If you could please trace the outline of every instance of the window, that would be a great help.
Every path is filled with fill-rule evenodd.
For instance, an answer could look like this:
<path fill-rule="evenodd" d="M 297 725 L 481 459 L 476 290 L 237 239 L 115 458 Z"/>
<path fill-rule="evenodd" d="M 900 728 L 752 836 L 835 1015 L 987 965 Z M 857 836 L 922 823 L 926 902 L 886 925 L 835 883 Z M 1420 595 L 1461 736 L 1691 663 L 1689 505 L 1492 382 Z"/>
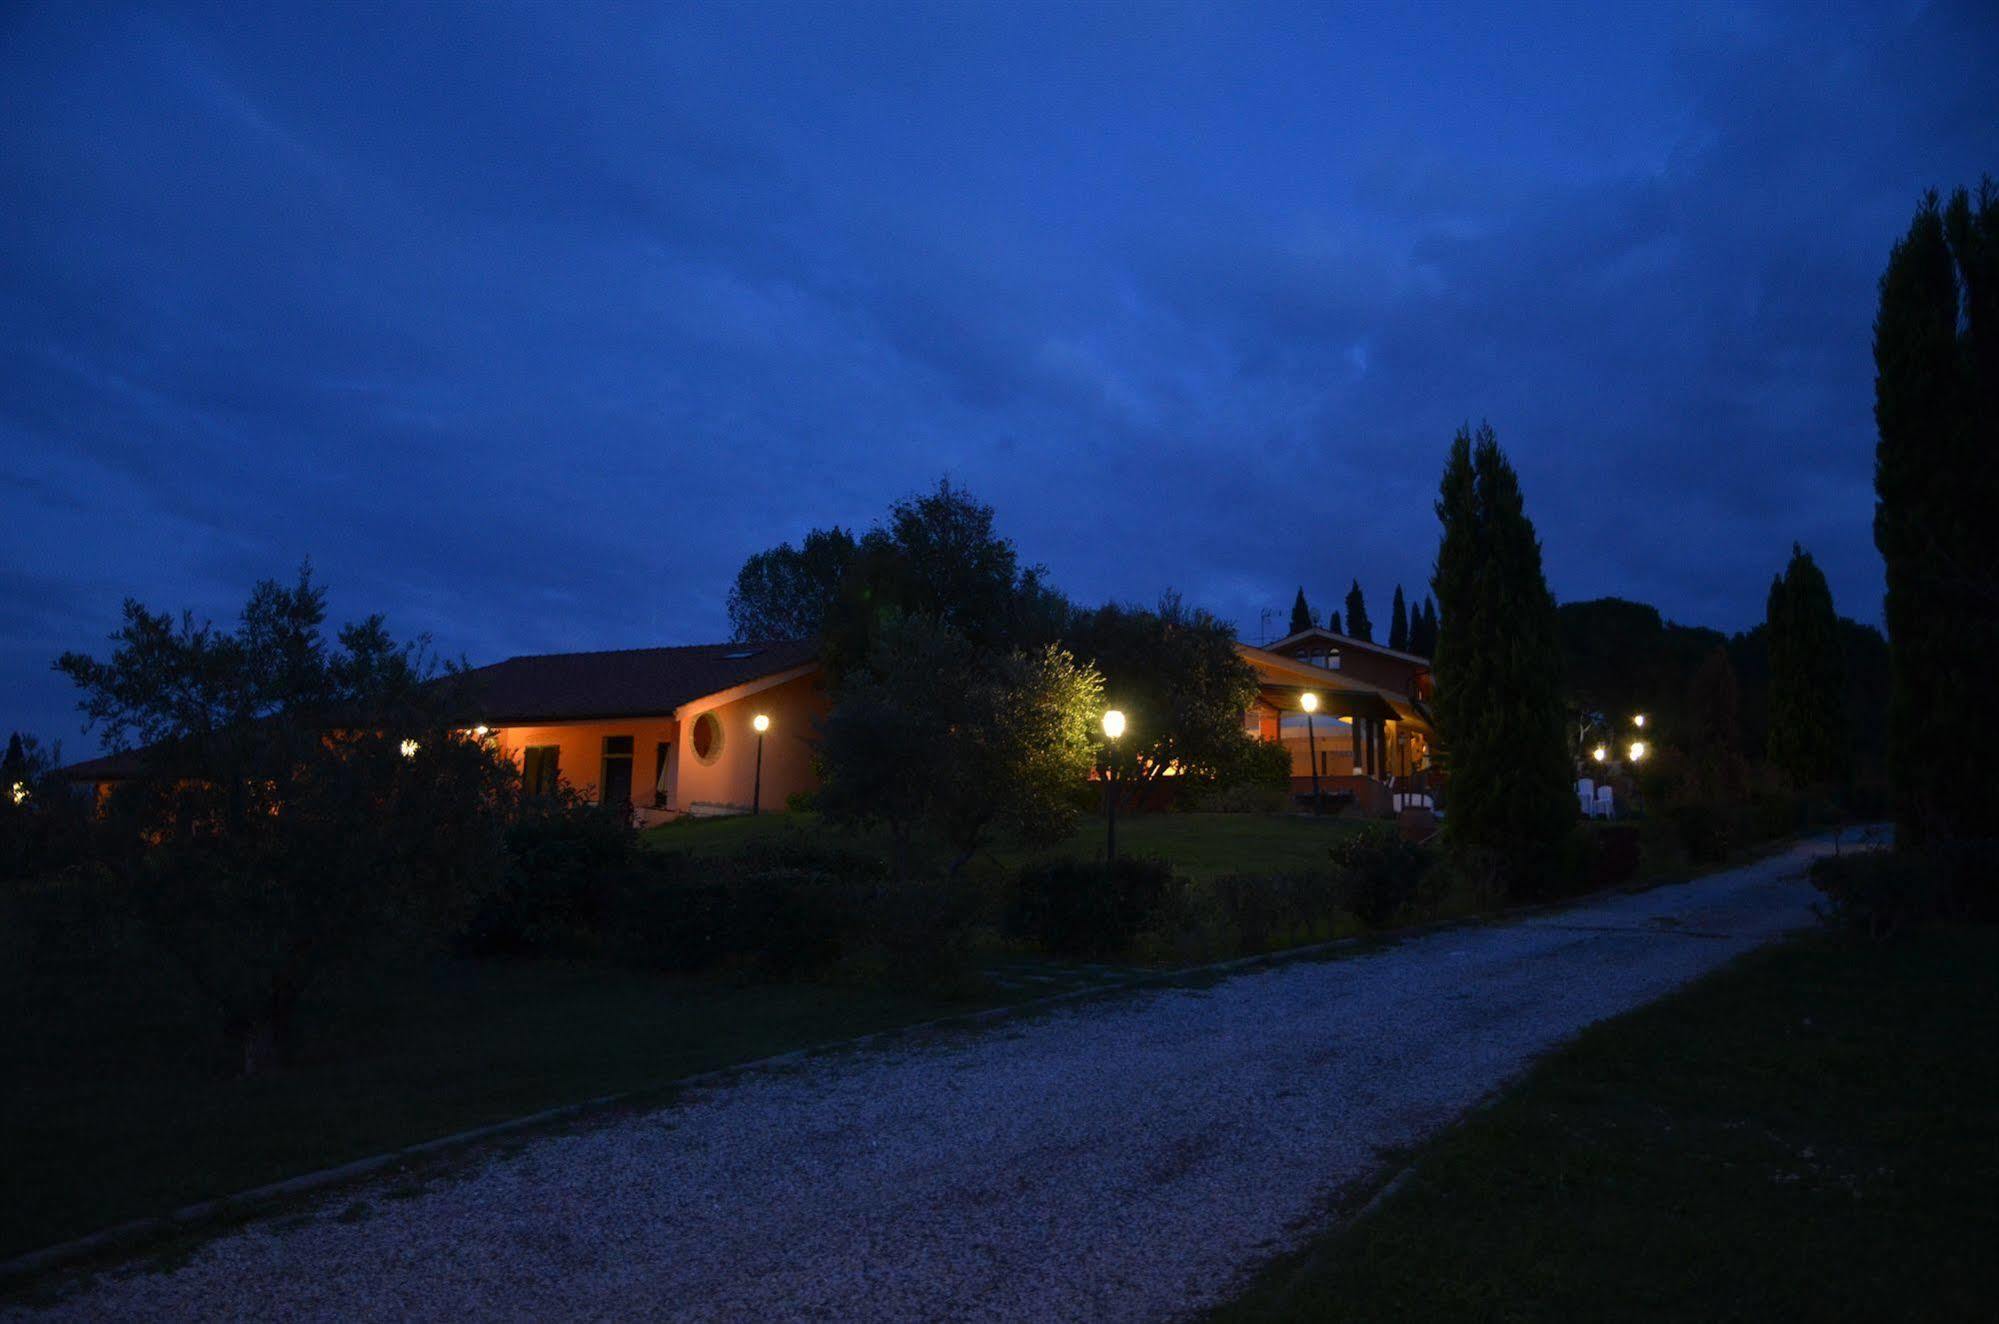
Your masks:
<path fill-rule="evenodd" d="M 756 656 L 763 650 L 757 649 L 748 649 L 728 652 L 723 655 L 724 660 L 746 660 Z"/>
<path fill-rule="evenodd" d="M 531 795 L 550 795 L 556 791 L 559 780 L 559 746 L 528 746 L 523 753 L 523 784 L 525 792 Z"/>
<path fill-rule="evenodd" d="M 634 742 L 633 736 L 604 736 L 602 746 L 602 775 L 600 781 L 600 803 L 608 804 L 630 804 L 632 789 Z"/>
<path fill-rule="evenodd" d="M 698 760 L 705 765 L 711 765 L 719 758 L 723 745 L 723 733 L 721 725 L 713 712 L 703 712 L 695 721 L 692 733 L 692 749 Z"/>

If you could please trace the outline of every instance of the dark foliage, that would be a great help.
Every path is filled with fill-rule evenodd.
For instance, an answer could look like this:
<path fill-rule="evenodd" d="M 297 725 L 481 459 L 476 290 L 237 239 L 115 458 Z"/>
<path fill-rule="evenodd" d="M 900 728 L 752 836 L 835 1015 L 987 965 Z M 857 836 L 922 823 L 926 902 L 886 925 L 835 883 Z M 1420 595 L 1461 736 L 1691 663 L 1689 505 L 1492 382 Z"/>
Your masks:
<path fill-rule="evenodd" d="M 1355 578 L 1345 598 L 1345 634 L 1354 639 L 1372 642 L 1372 627 L 1361 588 Z"/>
<path fill-rule="evenodd" d="M 1171 867 L 1165 861 L 1124 857 L 1110 863 L 1064 859 L 1030 865 L 1019 871 L 1008 931 L 1058 955 L 1085 957 L 1111 956 L 1128 950 L 1135 935 L 1160 906 L 1172 882 Z"/>
<path fill-rule="evenodd" d="M 1869 851 L 1824 857 L 1813 862 L 1809 875 L 1812 885 L 1826 898 L 1820 914 L 1829 924 L 1874 938 L 1885 938 L 1907 929 L 1948 917 L 1953 912 L 1951 871 L 1943 860 L 1927 852 Z"/>
<path fill-rule="evenodd" d="M 819 636 L 827 611 L 858 556 L 858 543 L 847 530 L 836 528 L 810 531 L 797 549 L 786 543 L 751 556 L 740 570 L 728 594 L 727 610 L 734 638 L 741 640 L 807 639 Z"/>
<path fill-rule="evenodd" d="M 1443 529 L 1432 582 L 1442 619 L 1436 666 L 1436 717 L 1451 764 L 1451 797 L 1444 837 L 1454 850 L 1486 853 L 1498 862 L 1514 895 L 1550 894 L 1570 886 L 1564 848 L 1575 822 L 1558 615 L 1543 572 L 1540 544 L 1526 514 L 1518 480 L 1487 425 L 1476 436 L 1461 428 L 1453 443 L 1436 507 Z"/>
<path fill-rule="evenodd" d="M 1295 597 L 1290 616 L 1288 633 L 1295 634 L 1313 628 L 1316 622 L 1300 585 Z"/>
<path fill-rule="evenodd" d="M 1840 630 L 1828 584 L 1809 554 L 1796 545 L 1786 571 L 1773 582 L 1768 599 L 1766 618 L 1770 674 L 1768 709 L 1768 757 L 1798 787 L 1831 786 L 1845 782 L 1850 764 Z"/>
<path fill-rule="evenodd" d="M 332 965 L 361 961 L 395 943 L 441 943 L 501 872 L 502 833 L 518 781 L 513 766 L 487 743 L 465 737 L 454 726 L 465 700 L 448 678 L 435 678 L 421 644 L 395 644 L 377 616 L 324 637 L 324 595 L 306 571 L 291 588 L 269 580 L 256 586 L 234 631 L 128 604 L 108 661 L 72 652 L 58 662 L 83 693 L 79 704 L 113 746 L 142 741 L 141 774 L 112 794 L 97 832 L 109 887 L 219 1010 L 241 1047 L 246 1074 L 288 1057 L 297 1007 L 306 990 Z"/>
<path fill-rule="evenodd" d="M 1427 596 L 1412 616 L 1408 646 L 1409 652 L 1425 658 L 1434 657 L 1437 645 L 1437 609 L 1433 599 Z"/>
<path fill-rule="evenodd" d="M 1340 904 L 1370 928 L 1385 928 L 1434 904 L 1436 896 L 1427 885 L 1433 877 L 1430 853 L 1403 839 L 1391 824 L 1373 824 L 1345 835 L 1330 849 Z"/>
<path fill-rule="evenodd" d="M 1411 629 L 1408 611 L 1402 586 L 1398 584 L 1395 589 L 1392 603 L 1388 641 L 1388 647 L 1400 651 L 1409 650 Z"/>
<path fill-rule="evenodd" d="M 1915 850 L 1957 839 L 1991 839 L 1999 829 L 1999 778 L 1991 776 L 1985 741 L 1965 736 L 1999 725 L 1999 693 L 1988 673 L 1999 646 L 1999 422 L 1999 193 L 1988 179 L 1974 198 L 1960 189 L 1945 206 L 1930 193 L 1892 252 L 1882 278 L 1874 328 L 1875 414 L 1877 424 L 1875 541 L 1886 562 L 1885 615 L 1892 647 L 1891 764 L 1897 799 L 1898 847 Z"/>

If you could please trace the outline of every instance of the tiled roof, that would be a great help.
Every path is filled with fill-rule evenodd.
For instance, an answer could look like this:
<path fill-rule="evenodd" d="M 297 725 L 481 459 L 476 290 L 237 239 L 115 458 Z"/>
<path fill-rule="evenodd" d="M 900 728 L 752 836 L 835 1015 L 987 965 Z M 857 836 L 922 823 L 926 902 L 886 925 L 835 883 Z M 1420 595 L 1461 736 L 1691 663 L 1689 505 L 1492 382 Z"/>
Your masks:
<path fill-rule="evenodd" d="M 685 704 L 717 692 L 815 662 L 818 647 L 811 641 L 758 642 L 522 656 L 471 671 L 468 676 L 479 720 L 495 726 L 535 721 L 667 714 Z"/>

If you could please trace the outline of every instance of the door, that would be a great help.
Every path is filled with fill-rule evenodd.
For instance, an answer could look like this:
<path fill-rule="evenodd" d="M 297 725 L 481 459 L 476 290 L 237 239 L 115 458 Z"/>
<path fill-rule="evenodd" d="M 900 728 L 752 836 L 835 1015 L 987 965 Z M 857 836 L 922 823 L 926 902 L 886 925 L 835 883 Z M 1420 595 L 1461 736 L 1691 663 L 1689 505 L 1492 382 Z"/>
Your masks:
<path fill-rule="evenodd" d="M 600 781 L 600 802 L 607 805 L 631 805 L 634 737 L 626 736 L 606 736 L 603 741 L 602 775 Z"/>

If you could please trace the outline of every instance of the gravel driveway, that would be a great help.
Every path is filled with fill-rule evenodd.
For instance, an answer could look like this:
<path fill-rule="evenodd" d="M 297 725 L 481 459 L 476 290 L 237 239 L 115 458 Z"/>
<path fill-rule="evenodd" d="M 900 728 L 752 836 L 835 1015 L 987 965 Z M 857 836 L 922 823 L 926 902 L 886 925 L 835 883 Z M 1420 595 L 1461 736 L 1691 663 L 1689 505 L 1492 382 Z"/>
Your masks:
<path fill-rule="evenodd" d="M 1308 1230 L 1345 1188 L 1380 1171 L 1382 1150 L 1423 1139 L 1580 1027 L 1652 1000 L 1750 948 L 1813 920 L 1801 870 L 1814 846 L 1698 881 L 1493 927 L 1439 931 L 1372 954 L 1267 967 L 1205 987 L 1130 993 L 976 1031 L 953 1032 L 744 1075 L 654 1112 L 541 1139 L 413 1194 L 386 1186 L 337 1194 L 309 1214 L 241 1228 L 210 1243 L 174 1272 L 101 1277 L 54 1308 L 54 1317 L 176 1319 L 1166 1319 L 1223 1299 L 1246 1272 Z"/>

